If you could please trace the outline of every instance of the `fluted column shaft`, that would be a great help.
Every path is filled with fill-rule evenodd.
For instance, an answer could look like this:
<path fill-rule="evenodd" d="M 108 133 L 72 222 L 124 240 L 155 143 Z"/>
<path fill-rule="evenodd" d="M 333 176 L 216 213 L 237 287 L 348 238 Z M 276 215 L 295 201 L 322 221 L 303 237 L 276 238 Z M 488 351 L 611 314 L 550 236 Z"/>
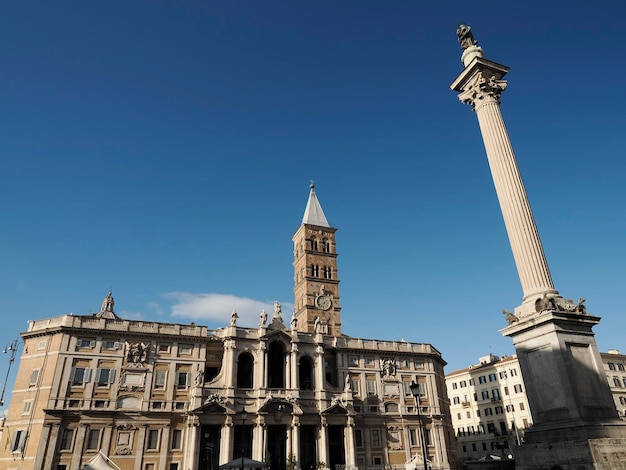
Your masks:
<path fill-rule="evenodd" d="M 476 107 L 476 111 L 493 179 L 525 299 L 536 294 L 555 293 L 554 287 L 536 225 L 513 150 L 498 102 L 493 98 Z"/>
<path fill-rule="evenodd" d="M 499 98 L 507 83 L 501 79 L 509 68 L 480 58 L 472 61 L 452 85 L 453 89 L 460 91 L 459 98 L 463 103 L 471 104 L 477 116 L 492 176 L 524 295 L 524 302 L 542 295 L 559 296 L 554 287 L 536 225 L 509 137 L 500 109 Z"/>

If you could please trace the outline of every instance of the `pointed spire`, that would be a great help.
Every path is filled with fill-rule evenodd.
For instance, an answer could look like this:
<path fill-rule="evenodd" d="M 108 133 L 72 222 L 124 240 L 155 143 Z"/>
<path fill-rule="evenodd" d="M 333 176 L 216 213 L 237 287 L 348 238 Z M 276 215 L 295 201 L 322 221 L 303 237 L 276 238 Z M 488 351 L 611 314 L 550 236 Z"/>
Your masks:
<path fill-rule="evenodd" d="M 309 198 L 307 203 L 302 221 L 302 224 L 307 224 L 320 226 L 325 227 L 330 227 L 319 202 L 316 195 L 314 188 L 315 186 L 313 180 L 311 180 L 310 185 L 310 191 Z"/>

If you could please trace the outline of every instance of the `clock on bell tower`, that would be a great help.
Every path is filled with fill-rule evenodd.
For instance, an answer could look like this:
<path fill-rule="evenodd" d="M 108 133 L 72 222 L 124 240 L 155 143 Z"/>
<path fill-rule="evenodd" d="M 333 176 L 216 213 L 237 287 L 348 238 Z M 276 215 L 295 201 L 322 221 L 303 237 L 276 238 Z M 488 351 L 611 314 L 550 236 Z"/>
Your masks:
<path fill-rule="evenodd" d="M 334 336 L 341 336 L 341 331 L 339 293 L 339 285 L 335 236 L 336 228 L 330 227 L 327 221 L 316 195 L 313 182 L 311 182 L 309 196 L 301 226 L 296 232 L 292 239 L 294 243 L 294 280 L 295 310 L 294 315 L 297 320 L 298 331 L 309 332 L 317 332 Z"/>

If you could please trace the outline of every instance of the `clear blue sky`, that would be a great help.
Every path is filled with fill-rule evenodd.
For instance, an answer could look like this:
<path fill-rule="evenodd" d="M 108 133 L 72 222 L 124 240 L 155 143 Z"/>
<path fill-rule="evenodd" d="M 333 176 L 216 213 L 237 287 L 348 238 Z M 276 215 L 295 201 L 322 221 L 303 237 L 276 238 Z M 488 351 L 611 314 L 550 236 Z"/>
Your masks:
<path fill-rule="evenodd" d="M 240 312 L 240 325 L 256 326 L 260 308 L 280 299 L 289 316 L 293 283 L 291 236 L 299 226 L 312 178 L 329 222 L 337 228 L 343 331 L 350 336 L 431 343 L 445 355 L 449 371 L 473 364 L 482 354 L 512 354 L 512 342 L 497 331 L 506 325 L 500 311 L 520 304 L 522 293 L 505 232 L 475 115 L 448 87 L 462 69 L 455 31 L 460 21 L 470 24 L 488 59 L 511 66 L 502 106 L 557 289 L 567 298 L 587 297 L 588 312 L 604 317 L 595 334 L 601 350 L 626 348 L 623 331 L 626 226 L 624 53 L 626 5 L 623 1 L 527 1 L 495 6 L 479 2 L 355 1 L 69 1 L 5 2 L 0 13 L 0 218 L 1 347 L 17 337 L 29 321 L 68 313 L 95 313 L 112 286 L 118 314 L 124 318 L 224 326 L 233 308 Z M 0 355 L 0 381 L 9 363 Z"/>

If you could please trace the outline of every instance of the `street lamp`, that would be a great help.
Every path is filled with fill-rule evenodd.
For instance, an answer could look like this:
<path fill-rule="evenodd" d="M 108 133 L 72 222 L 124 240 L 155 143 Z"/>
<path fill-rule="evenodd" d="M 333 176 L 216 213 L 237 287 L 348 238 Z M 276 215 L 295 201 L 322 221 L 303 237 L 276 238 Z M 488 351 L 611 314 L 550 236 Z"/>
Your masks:
<path fill-rule="evenodd" d="M 0 398 L 0 406 L 4 406 L 4 397 L 9 376 L 10 371 L 16 356 L 17 351 L 18 339 L 14 340 L 2 350 L 4 354 L 10 353 L 9 363 Z"/>
<path fill-rule="evenodd" d="M 423 462 L 424 466 L 424 470 L 428 470 L 427 461 L 424 426 L 422 420 L 421 410 L 419 398 L 420 386 L 413 380 L 410 386 L 411 393 L 414 397 L 417 410 L 417 414 L 421 437 L 420 441 L 421 445 Z"/>
<path fill-rule="evenodd" d="M 244 467 L 244 444 L 245 436 L 244 438 L 245 430 L 245 422 L 247 417 L 247 413 L 244 407 L 241 413 L 242 424 L 241 437 L 242 440 L 241 445 L 242 445 L 241 452 L 241 469 L 239 470 L 245 470 Z"/>

